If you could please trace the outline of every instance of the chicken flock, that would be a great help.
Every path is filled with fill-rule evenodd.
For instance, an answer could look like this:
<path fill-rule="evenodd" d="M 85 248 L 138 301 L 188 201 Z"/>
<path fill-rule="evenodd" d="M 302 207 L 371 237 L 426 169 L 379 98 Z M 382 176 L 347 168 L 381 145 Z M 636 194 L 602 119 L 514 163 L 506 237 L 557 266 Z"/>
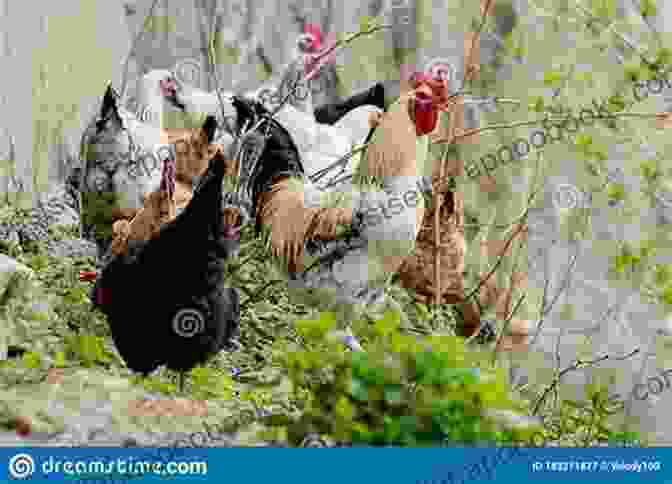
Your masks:
<path fill-rule="evenodd" d="M 241 314 L 237 289 L 225 286 L 223 262 L 237 253 L 241 226 L 253 219 L 259 236 L 269 237 L 276 264 L 284 271 L 291 296 L 318 309 L 336 311 L 339 327 L 331 334 L 355 352 L 364 349 L 347 325 L 353 318 L 389 307 L 401 310 L 385 291 L 390 279 L 413 249 L 424 215 L 423 184 L 430 134 L 437 126 L 439 114 L 446 109 L 447 90 L 444 82 L 421 75 L 413 79 L 408 93 L 389 83 L 380 83 L 339 103 L 308 110 L 291 101 L 277 110 L 254 93 L 241 94 L 207 92 L 180 82 L 168 71 L 157 70 L 147 73 L 139 82 L 139 94 L 155 114 L 142 121 L 123 107 L 113 89 L 107 88 L 98 120 L 85 133 L 86 163 L 82 179 L 83 213 L 95 214 L 84 220 L 85 233 L 99 245 L 100 268 L 97 274 L 82 275 L 95 282 L 92 295 L 94 304 L 106 314 L 116 347 L 129 368 L 146 375 L 162 365 L 184 373 L 223 349 L 234 349 Z M 165 129 L 161 122 L 165 105 L 189 120 L 191 129 Z M 238 191 L 223 194 L 222 183 L 226 175 L 240 175 Z M 338 169 L 338 183 L 320 183 L 318 175 Z M 111 216 L 100 215 L 99 199 L 113 199 Z M 347 156 L 355 147 L 365 147 L 352 156 Z M 286 85 L 280 85 L 278 92 L 288 92 Z M 385 218 L 374 214 L 382 207 Z"/>

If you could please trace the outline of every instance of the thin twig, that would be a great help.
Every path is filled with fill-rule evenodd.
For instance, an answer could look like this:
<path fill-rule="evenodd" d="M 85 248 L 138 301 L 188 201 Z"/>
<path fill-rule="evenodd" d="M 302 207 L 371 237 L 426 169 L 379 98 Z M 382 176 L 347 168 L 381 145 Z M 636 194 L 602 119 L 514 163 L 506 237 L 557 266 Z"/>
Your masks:
<path fill-rule="evenodd" d="M 502 339 L 510 324 L 511 319 L 516 313 L 525 300 L 527 295 L 521 295 L 516 304 L 507 317 L 498 335 L 493 353 L 491 362 L 494 364 L 496 360 L 497 350 L 501 343 Z"/>
<path fill-rule="evenodd" d="M 480 40 L 480 36 L 486 22 L 487 16 L 493 0 L 486 0 L 484 11 L 483 11 L 480 24 L 478 30 L 472 38 L 468 55 L 465 61 L 465 69 L 464 78 L 462 84 L 462 88 L 467 82 L 471 82 L 476 71 L 472 64 L 473 58 L 474 48 L 477 41 Z"/>
<path fill-rule="evenodd" d="M 650 66 L 654 64 L 647 59 L 646 59 L 645 55 L 641 49 L 632 41 L 622 34 L 616 31 L 613 27 L 613 23 L 606 27 L 606 30 L 609 31 L 619 38 L 620 40 L 637 53 L 644 63 Z M 577 0 L 573 0 L 575 4 L 580 11 L 592 21 L 597 22 L 604 23 L 603 20 L 596 16 L 588 9 Z"/>
<path fill-rule="evenodd" d="M 124 99 L 126 89 L 128 70 L 129 63 L 131 57 L 134 53 L 137 43 L 140 39 L 142 35 L 145 31 L 151 18 L 153 18 L 153 13 L 158 3 L 158 0 L 153 0 L 149 11 L 143 22 L 143 24 L 138 32 L 137 32 L 125 61 L 124 66 L 122 78 L 122 84 L 120 92 L 120 99 Z"/>
<path fill-rule="evenodd" d="M 522 240 L 521 243 L 517 246 L 511 273 L 509 280 L 509 286 L 508 290 L 504 289 L 506 292 L 500 297 L 504 296 L 504 306 L 509 313 L 505 318 L 502 328 L 497 337 L 492 357 L 492 364 L 494 364 L 496 360 L 497 351 L 504 335 L 509 328 L 512 319 L 526 298 L 526 294 L 522 295 L 512 310 L 509 309 L 513 295 L 514 287 L 514 280 L 520 261 L 520 256 L 524 243 Z M 495 303 L 498 304 L 499 300 Z"/>
<path fill-rule="evenodd" d="M 454 142 L 464 139 L 483 132 L 501 129 L 507 129 L 525 126 L 533 126 L 538 125 L 546 121 L 563 121 L 567 119 L 567 116 L 559 116 L 557 117 L 547 117 L 539 120 L 518 122 L 505 124 L 495 124 L 481 128 L 477 128 L 466 131 L 462 134 L 454 137 Z M 659 113 L 616 113 L 612 115 L 603 115 L 595 116 L 594 119 L 618 119 L 624 117 L 648 118 L 655 119 L 663 116 Z M 439 144 L 450 143 L 451 139 L 447 137 L 435 139 L 434 143 Z"/>
<path fill-rule="evenodd" d="M 318 61 L 322 58 L 358 38 L 365 35 L 369 35 L 378 31 L 392 27 L 389 25 L 379 25 L 368 30 L 355 33 L 347 38 L 337 42 L 323 53 L 317 56 L 315 60 Z M 268 116 L 272 118 L 285 106 L 291 97 L 300 86 L 298 78 L 293 87 L 289 90 L 279 104 Z M 266 118 L 262 118 L 249 130 L 241 136 L 238 143 L 241 147 L 245 140 L 261 126 Z"/>
<path fill-rule="evenodd" d="M 220 91 L 221 87 L 215 62 L 216 60 L 215 53 L 216 21 L 217 17 L 213 12 L 213 17 L 211 22 L 210 37 L 208 44 L 208 55 L 210 62 L 212 79 L 215 85 L 215 90 L 220 106 L 223 121 L 226 119 L 224 101 Z"/>
<path fill-rule="evenodd" d="M 532 411 L 532 415 L 536 415 L 538 412 L 540 407 L 553 389 L 558 386 L 561 380 L 567 373 L 589 367 L 606 360 L 623 361 L 628 359 L 640 352 L 640 348 L 637 348 L 626 355 L 617 357 L 607 354 L 590 361 L 584 361 L 578 358 L 573 364 L 559 372 L 557 376 L 550 385 L 546 388 L 542 394 L 537 400 Z"/>
<path fill-rule="evenodd" d="M 660 33 L 656 27 L 649 21 L 648 16 L 643 16 L 641 8 L 637 8 L 638 6 L 634 0 L 631 2 L 637 10 L 641 17 L 655 38 L 658 43 L 659 48 L 664 45 L 662 37 Z"/>
<path fill-rule="evenodd" d="M 547 289 L 551 279 L 547 277 L 544 292 L 544 299 L 542 302 L 542 307 L 540 311 L 540 318 L 535 325 L 537 329 L 531 345 L 535 344 L 541 331 L 544 322 L 546 317 L 552 310 L 560 296 L 562 294 L 567 290 L 569 286 L 570 274 L 578 259 L 580 245 L 577 244 L 577 250 L 569 264 L 565 273 L 562 284 L 548 307 L 545 304 L 545 298 L 547 294 Z"/>
<path fill-rule="evenodd" d="M 473 297 L 490 278 L 501 264 L 503 260 L 504 255 L 513 241 L 519 233 L 523 231 L 524 224 L 518 224 L 514 232 L 505 245 L 498 259 L 486 277 L 481 279 L 477 287 L 470 291 L 469 295 L 464 298 L 464 301 L 467 301 Z M 531 203 L 538 192 L 538 189 L 529 196 L 524 214 L 521 218 L 525 218 L 529 212 Z"/>
<path fill-rule="evenodd" d="M 441 299 L 440 260 L 441 237 L 440 228 L 440 211 L 444 200 L 443 194 L 437 185 L 437 189 L 434 201 L 434 224 L 435 246 L 434 274 L 435 280 L 435 304 L 438 309 Z M 455 130 L 457 121 L 456 117 L 457 111 L 451 110 L 449 113 L 449 136 L 454 137 Z M 440 170 L 439 179 L 442 180 L 445 178 L 445 167 L 448 150 L 447 146 L 439 162 L 440 164 Z"/>

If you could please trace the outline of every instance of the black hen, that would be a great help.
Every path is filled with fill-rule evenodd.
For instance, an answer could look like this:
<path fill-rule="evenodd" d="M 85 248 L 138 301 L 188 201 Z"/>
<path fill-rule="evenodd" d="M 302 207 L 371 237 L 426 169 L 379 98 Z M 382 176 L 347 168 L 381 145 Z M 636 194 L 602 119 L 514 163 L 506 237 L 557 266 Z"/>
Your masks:
<path fill-rule="evenodd" d="M 94 302 L 107 315 L 115 344 L 130 370 L 148 374 L 164 363 L 171 370 L 183 372 L 203 363 L 210 357 L 230 345 L 238 330 L 240 312 L 238 292 L 233 288 L 224 287 L 223 256 L 227 256 L 227 241 L 221 236 L 227 232 L 223 224 L 220 208 L 222 203 L 222 183 L 225 171 L 225 159 L 218 153 L 211 161 L 189 205 L 175 219 L 162 227 L 158 236 L 146 242 L 129 241 L 128 255 L 112 257 L 96 281 Z"/>

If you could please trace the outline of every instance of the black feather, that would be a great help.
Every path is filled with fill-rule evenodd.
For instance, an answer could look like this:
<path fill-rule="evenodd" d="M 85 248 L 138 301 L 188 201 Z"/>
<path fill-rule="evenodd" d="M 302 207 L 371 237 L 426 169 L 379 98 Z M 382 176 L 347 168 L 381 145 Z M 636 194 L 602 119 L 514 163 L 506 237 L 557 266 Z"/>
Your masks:
<path fill-rule="evenodd" d="M 304 177 L 305 171 L 300 159 L 299 151 L 290 134 L 280 123 L 269 117 L 271 113 L 256 101 L 234 96 L 233 105 L 236 110 L 239 127 L 248 122 L 248 130 L 261 119 L 268 118 L 263 121 L 255 135 L 251 136 L 243 150 L 241 157 L 241 163 L 251 162 L 245 154 L 247 149 L 253 149 L 255 144 L 262 141 L 258 138 L 265 135 L 268 128 L 268 136 L 265 140 L 265 144 L 250 180 L 250 187 L 251 202 L 254 206 L 257 219 L 256 228 L 258 233 L 261 229 L 258 210 L 258 204 L 260 195 L 271 188 L 278 180 L 289 176 Z"/>
<path fill-rule="evenodd" d="M 110 83 L 107 87 L 103 100 L 99 117 L 100 118 L 96 123 L 96 128 L 98 133 L 104 130 L 108 121 L 116 121 L 121 125 L 121 118 L 119 114 L 117 102 L 118 96 Z"/>
<path fill-rule="evenodd" d="M 236 289 L 224 287 L 224 273 L 221 260 L 223 223 L 220 210 L 222 199 L 221 187 L 225 169 L 224 158 L 218 154 L 213 158 L 190 203 L 175 219 L 162 227 L 158 236 L 150 241 L 129 244 L 128 255 L 113 257 L 103 270 L 96 284 L 96 302 L 107 315 L 114 341 L 127 366 L 133 370 L 147 374 L 163 364 L 174 370 L 186 371 L 203 362 L 228 345 L 238 329 L 239 317 L 239 298 Z M 186 322 L 189 318 L 198 323 L 196 328 L 178 327 L 176 318 L 182 316 Z M 100 291 L 108 291 L 110 302 L 101 300 Z"/>

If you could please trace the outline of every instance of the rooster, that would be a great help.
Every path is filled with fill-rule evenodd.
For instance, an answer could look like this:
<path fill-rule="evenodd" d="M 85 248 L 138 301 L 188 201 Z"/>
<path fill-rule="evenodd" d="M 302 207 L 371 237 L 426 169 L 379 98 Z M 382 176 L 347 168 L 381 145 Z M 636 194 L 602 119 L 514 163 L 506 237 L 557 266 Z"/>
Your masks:
<path fill-rule="evenodd" d="M 175 159 L 166 159 L 160 188 L 149 197 L 144 208 L 130 225 L 130 236 L 123 239 L 95 282 L 93 303 L 106 314 L 115 344 L 129 369 L 146 375 L 162 365 L 179 372 L 185 372 L 232 344 L 239 322 L 239 297 L 236 289 L 224 287 L 223 259 L 230 257 L 228 235 L 231 231 L 224 224 L 220 209 L 223 195 L 221 187 L 227 164 L 222 149 L 216 149 L 207 169 L 183 211 L 173 218 L 152 208 L 154 203 L 159 206 L 175 192 Z M 214 134 L 215 120 L 209 117 L 204 126 L 210 142 Z M 166 217 L 151 230 L 143 230 L 142 226 L 161 217 Z M 133 230 L 137 219 L 140 230 Z"/>
<path fill-rule="evenodd" d="M 254 93 L 246 93 L 244 97 L 255 98 L 260 101 L 268 98 L 265 108 L 275 110 L 279 105 L 278 101 L 287 97 L 287 103 L 275 114 L 275 118 L 288 130 L 298 149 L 308 176 L 312 176 L 329 167 L 347 155 L 354 147 L 363 143 L 369 131 L 369 118 L 381 113 L 385 107 L 385 86 L 380 83 L 339 103 L 325 105 L 312 110 L 312 95 L 308 80 L 321 72 L 312 60 L 319 54 L 320 43 L 313 32 L 301 35 L 298 39 L 295 55 L 278 77 L 278 85 L 274 87 L 263 87 Z M 168 101 L 189 116 L 216 115 L 223 112 L 217 92 L 208 92 L 178 81 L 174 75 L 161 81 Z M 223 93 L 224 111 L 219 124 L 225 127 L 235 125 L 235 111 L 231 107 L 232 93 Z M 355 159 L 351 158 L 346 170 L 350 172 L 354 169 Z M 270 101 L 269 97 L 276 97 L 275 101 Z"/>
<path fill-rule="evenodd" d="M 424 215 L 424 200 L 417 187 L 422 185 L 422 170 L 428 153 L 429 135 L 436 127 L 439 112 L 447 101 L 445 85 L 420 78 L 409 92 L 404 94 L 373 124 L 374 130 L 369 144 L 356 169 L 352 192 L 329 192 L 321 190 L 307 180 L 299 152 L 289 133 L 281 124 L 269 117 L 269 113 L 258 101 L 234 98 L 238 124 L 253 124 L 264 118 L 260 132 L 268 131 L 268 136 L 250 134 L 248 143 L 261 144 L 262 148 L 258 161 L 241 158 L 243 177 L 241 182 L 254 207 L 258 230 L 265 229 L 278 265 L 285 272 L 294 296 L 318 309 L 336 310 L 341 328 L 332 334 L 353 350 L 361 351 L 362 347 L 346 325 L 359 312 L 391 307 L 404 315 L 397 302 L 385 296 L 385 286 L 412 250 Z M 366 184 L 378 185 L 372 191 Z"/>

